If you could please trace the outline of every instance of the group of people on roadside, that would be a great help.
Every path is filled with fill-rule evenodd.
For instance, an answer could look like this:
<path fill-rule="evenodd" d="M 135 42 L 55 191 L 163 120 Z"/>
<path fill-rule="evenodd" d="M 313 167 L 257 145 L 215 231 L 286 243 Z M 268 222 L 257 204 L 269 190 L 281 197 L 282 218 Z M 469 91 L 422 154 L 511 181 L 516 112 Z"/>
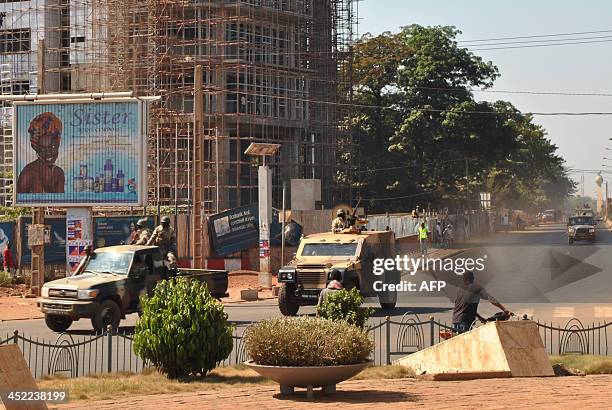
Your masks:
<path fill-rule="evenodd" d="M 454 226 L 449 222 L 437 220 L 433 232 L 430 232 L 427 222 L 423 221 L 417 225 L 416 230 L 419 242 L 421 254 L 425 257 L 428 253 L 428 247 L 430 240 L 439 247 L 448 248 L 452 247 L 454 243 Z"/>

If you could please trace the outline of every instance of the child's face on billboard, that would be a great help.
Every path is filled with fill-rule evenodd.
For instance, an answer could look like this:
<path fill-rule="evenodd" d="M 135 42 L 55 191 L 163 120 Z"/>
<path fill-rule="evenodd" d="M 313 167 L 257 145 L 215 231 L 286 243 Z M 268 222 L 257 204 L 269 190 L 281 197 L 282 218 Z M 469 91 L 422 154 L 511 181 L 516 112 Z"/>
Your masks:
<path fill-rule="evenodd" d="M 47 134 L 44 134 L 39 137 L 38 145 L 34 148 L 38 155 L 40 159 L 49 165 L 53 165 L 57 159 L 59 154 L 59 144 L 57 139 Z"/>

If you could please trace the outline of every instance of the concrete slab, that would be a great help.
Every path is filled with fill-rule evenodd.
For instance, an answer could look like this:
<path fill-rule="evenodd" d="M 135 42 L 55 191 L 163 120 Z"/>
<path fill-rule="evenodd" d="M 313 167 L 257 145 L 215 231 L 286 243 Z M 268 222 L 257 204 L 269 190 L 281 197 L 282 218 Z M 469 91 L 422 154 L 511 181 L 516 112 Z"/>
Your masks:
<path fill-rule="evenodd" d="M 553 370 L 535 322 L 529 321 L 508 321 L 506 322 L 492 322 L 423 350 L 397 360 L 393 363 L 411 368 L 417 374 L 468 373 L 481 373 L 485 374 L 510 372 L 513 377 L 531 377 L 554 376 Z"/>

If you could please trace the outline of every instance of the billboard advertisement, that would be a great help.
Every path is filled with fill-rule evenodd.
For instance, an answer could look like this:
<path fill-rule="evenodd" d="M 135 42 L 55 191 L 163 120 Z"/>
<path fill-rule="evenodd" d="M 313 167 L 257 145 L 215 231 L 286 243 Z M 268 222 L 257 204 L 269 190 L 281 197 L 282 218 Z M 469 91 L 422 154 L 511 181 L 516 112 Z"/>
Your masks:
<path fill-rule="evenodd" d="M 15 204 L 19 206 L 142 206 L 146 199 L 146 106 L 136 99 L 98 101 L 34 102 L 15 103 L 14 127 L 15 155 L 14 176 Z"/>
<path fill-rule="evenodd" d="M 3 260 L 4 251 L 8 245 L 9 241 L 12 242 L 13 248 L 12 246 L 13 255 L 16 255 L 16 247 L 14 243 L 15 223 L 11 221 L 9 222 L 0 222 L 0 256 Z"/>
<path fill-rule="evenodd" d="M 269 239 L 265 240 L 265 243 L 261 243 L 259 226 L 258 203 L 251 205 L 235 208 L 209 217 L 209 233 L 216 255 L 223 256 L 258 246 L 263 250 L 263 258 L 270 254 L 270 246 L 281 246 L 282 226 L 279 220 L 279 211 L 273 208 L 273 215 L 269 231 Z M 287 246 L 298 246 L 302 233 L 302 227 L 293 220 L 287 224 L 285 231 L 285 240 Z"/>
<path fill-rule="evenodd" d="M 222 256 L 237 252 L 252 247 L 257 246 L 259 240 L 258 217 L 258 204 L 254 205 L 239 207 L 214 215 L 209 218 L 209 231 L 216 254 Z"/>
<path fill-rule="evenodd" d="M 70 274 L 74 274 L 82 259 L 87 256 L 86 252 L 87 248 L 93 244 L 93 236 L 91 208 L 68 208 L 66 219 L 66 246 L 67 270 Z"/>

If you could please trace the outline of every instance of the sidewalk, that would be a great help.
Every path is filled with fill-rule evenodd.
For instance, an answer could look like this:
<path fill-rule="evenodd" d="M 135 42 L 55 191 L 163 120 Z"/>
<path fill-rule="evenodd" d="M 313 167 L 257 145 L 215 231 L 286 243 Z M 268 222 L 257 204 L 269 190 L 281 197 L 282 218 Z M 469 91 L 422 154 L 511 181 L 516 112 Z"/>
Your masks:
<path fill-rule="evenodd" d="M 612 402 L 612 375 L 604 376 L 498 379 L 452 382 L 435 382 L 410 379 L 351 381 L 340 384 L 336 394 L 325 396 L 317 390 L 312 401 L 307 401 L 303 389 L 295 396 L 280 396 L 276 386 L 239 388 L 191 393 L 133 397 L 95 402 L 85 401 L 49 407 L 60 409 L 94 409 L 98 410 L 122 408 L 135 409 L 173 409 L 186 408 L 209 409 L 320 409 L 331 408 L 372 409 L 386 408 L 401 409 L 421 408 L 450 409 L 462 409 L 485 408 L 489 409 L 518 408 L 556 409 L 565 408 L 608 408 Z"/>

